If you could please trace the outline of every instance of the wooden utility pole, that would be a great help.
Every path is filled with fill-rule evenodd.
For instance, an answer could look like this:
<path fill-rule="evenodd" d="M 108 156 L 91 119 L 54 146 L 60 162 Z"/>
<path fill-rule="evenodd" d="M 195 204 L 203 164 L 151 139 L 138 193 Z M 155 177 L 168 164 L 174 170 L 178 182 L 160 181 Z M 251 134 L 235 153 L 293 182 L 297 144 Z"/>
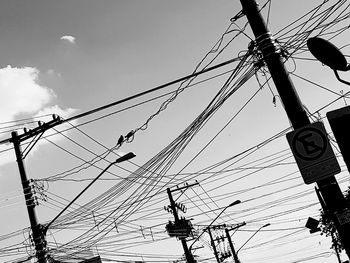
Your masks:
<path fill-rule="evenodd" d="M 258 6 L 255 0 L 240 0 L 243 10 L 243 12 L 246 16 L 256 39 L 255 41 L 259 51 L 262 53 L 264 62 L 268 68 L 277 90 L 285 108 L 288 117 L 294 129 L 302 128 L 311 123 L 304 109 L 292 82 L 285 68 L 280 54 L 272 37 L 258 8 Z M 341 222 L 336 215 L 342 212 L 346 207 L 346 201 L 336 180 L 334 174 L 324 179 L 317 181 L 318 187 L 327 208 L 331 214 L 342 243 L 349 258 L 350 256 L 350 224 L 347 222 Z"/>

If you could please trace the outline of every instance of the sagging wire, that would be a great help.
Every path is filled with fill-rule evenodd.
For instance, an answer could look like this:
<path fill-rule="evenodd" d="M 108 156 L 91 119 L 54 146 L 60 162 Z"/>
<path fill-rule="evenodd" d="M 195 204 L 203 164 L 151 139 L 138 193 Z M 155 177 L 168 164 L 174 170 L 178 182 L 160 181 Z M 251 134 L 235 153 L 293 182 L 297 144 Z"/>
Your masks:
<path fill-rule="evenodd" d="M 107 235 L 109 231 L 107 231 L 103 236 Z M 97 239 L 100 239 L 102 238 L 102 236 L 99 238 Z M 94 242 L 94 243 L 98 241 L 97 240 L 95 241 Z M 142 197 L 138 197 L 138 199 L 140 198 Z M 108 227 L 104 229 L 106 229 L 109 227 L 107 226 Z M 106 218 L 108 218 L 107 216 Z M 102 232 L 104 232 L 103 230 Z M 144 190 L 144 192 L 145 192 L 145 191 Z M 145 200 L 145 199 L 144 198 L 144 200 Z M 118 207 L 117 206 L 117 208 L 118 208 Z M 124 218 L 124 220 L 125 220 L 125 219 Z M 114 221 L 113 222 L 114 224 Z"/>
<path fill-rule="evenodd" d="M 225 31 L 220 38 L 214 45 L 211 49 L 202 59 L 197 65 L 192 73 L 196 73 L 209 55 L 217 52 L 217 55 L 206 64 L 201 70 L 203 70 L 210 66 L 213 62 L 226 48 L 229 44 L 241 34 L 244 33 L 244 29 L 234 30 L 230 30 L 231 27 L 239 17 L 238 14 L 235 19 L 231 19 L 231 23 Z M 154 117 L 158 115 L 168 107 L 168 105 L 174 101 L 180 93 L 182 93 L 196 78 L 196 76 L 188 80 L 183 81 L 177 89 L 171 96 L 171 97 L 160 105 L 159 109 L 146 120 L 145 123 L 132 131 L 132 136 L 138 131 L 147 129 L 149 123 Z M 232 37 L 230 41 L 220 50 L 220 47 L 222 44 L 225 36 L 235 31 L 239 33 Z"/>

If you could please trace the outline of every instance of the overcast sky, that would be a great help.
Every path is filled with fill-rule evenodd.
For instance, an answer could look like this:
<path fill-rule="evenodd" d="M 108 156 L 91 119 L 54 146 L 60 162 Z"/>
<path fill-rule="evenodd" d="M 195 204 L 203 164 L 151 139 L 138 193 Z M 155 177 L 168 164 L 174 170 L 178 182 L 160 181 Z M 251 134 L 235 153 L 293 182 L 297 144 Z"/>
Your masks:
<path fill-rule="evenodd" d="M 166 188 L 198 181 L 200 185 L 181 195 L 175 191 L 176 199 L 187 205 L 186 217 L 191 218 L 196 229 L 211 222 L 223 207 L 238 198 L 243 202 L 225 213 L 218 223 L 236 224 L 245 221 L 247 225 L 232 236 L 238 249 L 254 232 L 267 223 L 272 225 L 260 232 L 239 253 L 242 262 L 335 262 L 336 258 L 330 247 L 330 239 L 317 233 L 312 235 L 303 227 L 309 215 L 318 219 L 319 207 L 313 184 L 305 186 L 283 135 L 269 143 L 259 144 L 291 126 L 272 81 L 262 85 L 270 78 L 266 70 L 259 70 L 210 117 L 179 157 L 170 155 L 188 144 L 182 144 L 189 133 L 178 139 L 167 157 L 156 155 L 171 143 L 209 104 L 229 77 L 228 71 L 238 66 L 238 61 L 197 79 L 194 83 L 219 75 L 223 75 L 180 91 L 174 101 L 163 95 L 179 88 L 178 84 L 57 127 L 44 135 L 55 135 L 39 141 L 25 159 L 28 176 L 42 184 L 41 194 L 37 211 L 39 223 L 49 222 L 87 183 L 120 154 L 133 151 L 137 158 L 113 168 L 113 175 L 107 174 L 76 203 L 82 205 L 96 198 L 116 184 L 115 196 L 108 201 L 112 207 L 130 201 L 131 213 L 127 219 L 113 211 L 114 220 L 121 220 L 119 232 L 91 247 L 106 260 L 136 260 L 168 262 L 181 259 L 183 253 L 180 241 L 167 236 L 165 225 L 173 216 L 162 209 L 169 204 Z M 239 1 L 225 0 L 160 1 L 80 0 L 69 1 L 37 0 L 3 0 L 0 10 L 0 140 L 10 138 L 12 129 L 22 133 L 22 128 L 35 128 L 38 120 L 49 121 L 52 113 L 66 118 L 134 95 L 192 73 L 201 61 L 206 65 L 227 44 L 212 65 L 241 56 L 246 52 L 253 37 L 244 16 L 231 25 L 230 19 L 239 14 L 241 7 Z M 336 81 L 331 71 L 315 60 L 307 52 L 293 55 L 286 63 L 287 70 L 294 74 L 292 78 L 305 106 L 312 113 L 337 98 L 347 88 Z M 0 236 L 29 228 L 17 166 L 11 144 L 0 144 Z M 294 33 L 280 30 L 324 1 L 319 0 L 305 1 L 278 0 L 264 6 L 267 1 L 262 1 L 263 13 L 272 32 L 281 43 L 296 42 L 287 46 L 290 53 L 299 43 L 304 45 L 299 51 L 305 51 L 305 38 L 292 38 Z M 48 237 L 51 250 L 77 236 L 79 226 L 72 224 L 71 228 L 57 224 Z M 127 135 L 132 130 L 138 131 L 128 141 L 108 154 L 94 166 L 82 165 L 115 146 L 119 137 Z M 194 252 L 203 260 L 215 261 L 205 233 L 199 245 L 205 247 Z M 27 244 L 28 231 L 0 242 L 0 248 L 16 244 Z M 326 111 L 344 106 L 348 102 L 343 99 L 313 116 L 313 120 L 325 116 Z M 334 39 L 335 45 L 346 46 L 349 32 L 345 31 Z M 21 254 L 0 258 L 0 263 L 28 257 L 21 246 Z M 343 190 L 347 188 L 348 180 L 344 166 L 339 178 Z M 160 162 L 152 171 L 141 170 L 142 164 Z M 133 178 L 135 169 L 142 176 L 132 184 L 120 178 Z M 302 79 L 307 79 L 333 90 L 335 94 Z M 102 218 L 112 210 L 107 206 L 99 212 Z M 131 201 L 140 196 L 140 207 L 133 207 Z M 74 171 L 66 177 L 47 180 L 53 176 L 67 174 Z M 164 162 L 175 162 L 169 171 Z M 257 150 L 247 155 L 240 155 L 249 149 Z M 220 247 L 221 251 L 228 251 L 226 242 Z M 337 28 L 327 28 L 333 35 Z M 342 52 L 349 54 L 349 48 L 345 47 Z M 231 163 L 218 163 L 232 158 Z M 310 14 L 299 21 L 308 21 Z M 227 27 L 230 31 L 221 38 Z M 308 30 L 306 25 L 298 33 Z M 116 247 L 114 252 L 106 244 Z M 147 199 L 154 194 L 156 199 Z"/>

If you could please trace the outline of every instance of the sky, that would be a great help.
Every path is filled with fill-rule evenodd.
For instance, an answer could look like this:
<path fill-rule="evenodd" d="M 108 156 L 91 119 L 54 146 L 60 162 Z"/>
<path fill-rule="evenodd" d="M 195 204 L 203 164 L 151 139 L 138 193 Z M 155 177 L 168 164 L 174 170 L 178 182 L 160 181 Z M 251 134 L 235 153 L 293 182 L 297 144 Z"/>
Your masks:
<path fill-rule="evenodd" d="M 180 215 L 191 220 L 196 238 L 209 223 L 233 227 L 243 222 L 247 224 L 232 232 L 232 239 L 241 262 L 338 262 L 329 238 L 319 233 L 310 234 L 304 225 L 309 216 L 319 220 L 320 206 L 312 184 L 305 185 L 284 135 L 292 129 L 280 98 L 266 67 L 257 68 L 261 61 L 258 52 L 246 55 L 254 38 L 244 15 L 240 16 L 240 1 L 217 0 L 168 1 L 64 0 L 3 0 L 0 12 L 0 94 L 0 142 L 10 138 L 13 130 L 23 135 L 23 130 L 38 127 L 38 121 L 50 122 L 52 113 L 71 120 L 46 131 L 25 157 L 27 176 L 35 181 L 32 185 L 38 203 L 36 210 L 38 221 L 45 226 L 76 196 L 115 159 L 129 151 L 137 155 L 131 160 L 111 166 L 67 211 L 52 224 L 47 233 L 48 253 L 63 262 L 99 254 L 103 262 L 184 262 L 181 241 L 167 235 L 165 226 L 174 216 L 165 209 L 169 204 L 167 188 L 171 190 L 175 201 L 186 206 L 186 213 L 179 211 Z M 331 40 L 345 55 L 349 54 L 348 39 L 349 10 L 343 5 L 337 6 L 323 22 L 322 17 L 336 1 L 304 0 L 260 1 L 261 12 L 277 44 L 285 53 L 285 66 L 312 121 L 323 121 L 331 138 L 332 134 L 325 117 L 326 112 L 346 106 L 349 102 L 347 97 L 340 98 L 349 88 L 338 82 L 331 70 L 314 59 L 306 47 L 307 37 L 319 35 Z M 10 142 L 0 144 L 0 262 L 36 262 L 30 239 L 29 222 L 13 147 Z M 237 59 L 229 64 L 182 83 L 177 83 L 78 118 L 73 116 L 122 100 L 231 59 Z M 188 246 L 194 243 L 192 252 L 199 262 L 216 262 L 208 235 L 204 233 L 199 240 L 188 240 Z M 342 170 L 336 177 L 343 192 L 349 186 L 348 172 L 336 144 L 331 142 Z M 230 250 L 226 238 L 215 244 L 222 255 Z M 221 228 L 212 232 L 217 238 L 225 234 Z M 22 142 L 22 150 L 27 152 L 29 140 Z M 236 199 L 242 202 L 232 207 L 226 207 Z M 123 143 L 117 144 L 119 136 L 124 136 Z M 319 21 L 321 27 L 313 29 Z M 231 257 L 223 262 L 233 262 Z M 347 73 L 340 73 L 347 80 Z"/>

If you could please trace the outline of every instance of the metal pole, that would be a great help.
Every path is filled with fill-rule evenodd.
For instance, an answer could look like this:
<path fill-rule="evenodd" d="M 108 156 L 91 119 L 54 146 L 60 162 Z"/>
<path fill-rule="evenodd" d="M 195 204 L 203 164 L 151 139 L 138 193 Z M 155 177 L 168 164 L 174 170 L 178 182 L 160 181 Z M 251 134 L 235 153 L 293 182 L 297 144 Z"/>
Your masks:
<path fill-rule="evenodd" d="M 46 241 L 42 231 L 43 229 L 42 225 L 38 224 L 35 208 L 34 198 L 31 187 L 27 178 L 24 164 L 22 154 L 20 143 L 21 142 L 16 131 L 15 130 L 12 134 L 12 140 L 14 147 L 20 175 L 23 191 L 25 197 L 26 205 L 31 227 L 33 239 L 35 245 L 36 255 L 39 263 L 47 263 L 46 256 Z"/>
<path fill-rule="evenodd" d="M 236 252 L 233 245 L 230 234 L 229 235 L 229 231 L 226 227 L 225 229 L 226 237 L 227 237 L 231 250 L 233 258 L 235 263 L 240 263 L 240 261 Z"/>
<path fill-rule="evenodd" d="M 285 68 L 280 55 L 262 17 L 258 9 L 257 3 L 253 0 L 240 0 L 244 13 L 246 16 L 253 32 L 256 38 L 256 43 L 260 51 L 262 52 L 264 60 L 270 72 L 272 78 L 278 91 L 285 108 L 288 117 L 294 129 L 300 128 L 311 123 L 306 113 L 303 108 L 302 104 L 291 80 Z M 327 207 L 334 216 L 334 222 L 335 224 L 343 245 L 349 258 L 350 258 L 350 224 L 348 223 L 341 225 L 335 216 L 335 212 L 339 212 L 346 208 L 346 204 L 345 199 L 334 176 L 332 176 L 325 179 L 318 181 L 317 184 Z"/>
<path fill-rule="evenodd" d="M 113 162 L 112 162 L 103 170 L 98 174 L 98 176 L 93 179 L 77 196 L 64 208 L 61 212 L 57 214 L 55 218 L 52 219 L 49 223 L 45 225 L 44 229 L 44 233 L 45 235 L 48 229 L 52 224 L 54 222 L 71 206 L 74 202 L 100 178 L 111 166 L 116 164 L 130 159 L 135 157 L 136 156 L 134 153 L 130 152 L 120 157 Z"/>
<path fill-rule="evenodd" d="M 196 262 L 187 245 L 186 240 L 185 238 L 179 238 L 182 244 L 184 251 L 187 263 L 194 263 Z M 170 202 L 170 206 L 173 212 L 175 223 L 176 225 L 179 221 L 179 217 L 177 213 L 176 204 L 172 196 L 172 194 L 170 188 L 167 188 L 167 192 Z"/>
<path fill-rule="evenodd" d="M 104 174 L 112 165 L 116 164 L 116 162 L 111 162 L 106 168 L 100 172 L 100 174 L 91 181 L 76 197 L 60 212 L 47 224 L 45 225 L 44 230 L 45 233 L 52 224 L 54 222 L 78 199 L 84 192 Z"/>

